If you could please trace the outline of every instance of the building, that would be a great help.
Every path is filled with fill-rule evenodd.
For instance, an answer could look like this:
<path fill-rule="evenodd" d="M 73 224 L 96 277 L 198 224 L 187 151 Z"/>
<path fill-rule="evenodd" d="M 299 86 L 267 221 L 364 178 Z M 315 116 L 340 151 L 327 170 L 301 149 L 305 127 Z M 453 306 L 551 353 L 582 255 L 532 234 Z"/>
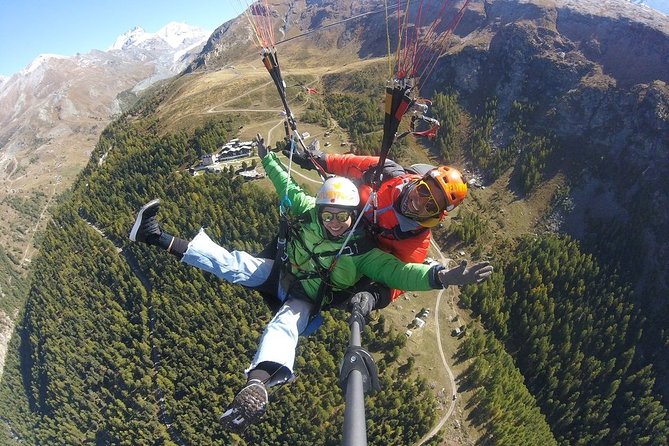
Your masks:
<path fill-rule="evenodd" d="M 256 146 L 255 141 L 241 141 L 237 138 L 231 140 L 220 148 L 218 152 L 214 154 L 206 154 L 201 156 L 199 164 L 189 169 L 191 173 L 195 176 L 201 171 L 214 172 L 221 172 L 226 166 L 218 163 L 237 159 L 249 157 L 253 155 L 253 151 Z"/>
<path fill-rule="evenodd" d="M 255 169 L 244 171 L 243 171 L 238 174 L 244 178 L 244 179 L 249 180 L 260 179 L 265 177 L 265 175 L 259 172 Z"/>
<path fill-rule="evenodd" d="M 452 330 L 451 335 L 455 337 L 459 337 L 463 336 L 466 330 L 466 326 L 465 325 L 461 325 L 461 326 L 456 328 Z"/>
<path fill-rule="evenodd" d="M 220 148 L 217 157 L 218 162 L 247 157 L 251 156 L 256 143 L 252 141 L 246 141 L 242 142 L 237 138 L 231 140 L 226 144 Z"/>
<path fill-rule="evenodd" d="M 423 328 L 422 327 L 425 325 L 426 321 L 418 317 L 416 317 L 413 321 L 412 325 L 417 329 Z"/>
<path fill-rule="evenodd" d="M 218 153 L 217 160 L 219 162 L 223 161 L 227 161 L 240 158 L 250 157 L 252 154 L 252 147 L 229 147 L 231 148 L 225 147 Z"/>
<path fill-rule="evenodd" d="M 214 154 L 206 154 L 201 156 L 200 165 L 200 166 L 205 167 L 214 164 L 216 161 L 216 155 Z"/>
<path fill-rule="evenodd" d="M 418 314 L 417 313 L 417 318 L 419 318 L 424 319 L 428 317 L 430 313 L 430 309 L 428 308 L 422 308 Z"/>

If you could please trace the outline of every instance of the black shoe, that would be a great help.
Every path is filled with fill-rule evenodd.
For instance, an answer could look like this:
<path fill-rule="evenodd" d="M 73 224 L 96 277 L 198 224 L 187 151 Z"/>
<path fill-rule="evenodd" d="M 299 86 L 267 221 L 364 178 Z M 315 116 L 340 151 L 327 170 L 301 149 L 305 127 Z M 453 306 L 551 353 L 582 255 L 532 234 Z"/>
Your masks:
<path fill-rule="evenodd" d="M 142 242 L 150 244 L 156 244 L 162 232 L 158 222 L 155 217 L 160 207 L 160 199 L 154 199 L 143 206 L 138 213 L 134 224 L 129 235 L 130 241 Z"/>
<path fill-rule="evenodd" d="M 250 380 L 239 392 L 220 418 L 220 421 L 226 430 L 237 433 L 243 433 L 249 426 L 258 422 L 266 410 L 268 403 L 268 394 L 265 386 L 260 380 Z"/>

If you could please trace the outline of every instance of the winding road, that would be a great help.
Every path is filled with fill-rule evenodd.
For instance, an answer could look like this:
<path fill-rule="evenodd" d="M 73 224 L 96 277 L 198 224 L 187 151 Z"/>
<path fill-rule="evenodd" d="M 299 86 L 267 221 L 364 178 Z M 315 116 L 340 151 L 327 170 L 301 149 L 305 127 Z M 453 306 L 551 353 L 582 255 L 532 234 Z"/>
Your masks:
<path fill-rule="evenodd" d="M 442 296 L 448 289 L 439 290 L 437 297 L 435 307 L 435 323 L 436 337 L 438 348 L 444 368 L 449 378 L 451 389 L 452 398 L 450 400 L 451 403 L 447 411 L 429 433 L 419 440 L 414 446 L 420 446 L 424 444 L 438 433 L 442 428 L 455 410 L 456 402 L 457 389 L 454 375 L 449 365 L 444 352 L 441 340 L 441 332 L 439 322 L 439 308 Z M 430 242 L 435 251 L 439 253 L 441 264 L 448 265 L 449 261 L 443 254 L 433 238 Z"/>

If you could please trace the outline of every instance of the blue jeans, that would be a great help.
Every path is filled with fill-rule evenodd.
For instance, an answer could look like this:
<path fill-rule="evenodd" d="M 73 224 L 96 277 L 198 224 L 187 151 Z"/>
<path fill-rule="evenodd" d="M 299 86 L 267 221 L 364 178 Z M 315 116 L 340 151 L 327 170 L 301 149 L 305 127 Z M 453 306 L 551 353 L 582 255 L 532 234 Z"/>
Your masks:
<path fill-rule="evenodd" d="M 212 241 L 202 228 L 195 238 L 189 243 L 188 248 L 183 257 L 182 262 L 211 273 L 229 282 L 252 288 L 262 285 L 269 277 L 274 263 L 272 259 L 257 258 L 244 251 L 230 251 Z M 299 334 L 305 334 L 315 307 L 314 303 L 299 299 L 292 299 L 278 283 L 277 296 L 284 303 L 269 323 L 262 334 L 256 354 L 247 372 L 256 367 L 259 363 L 268 361 L 280 364 L 288 369 L 292 378 L 296 350 Z"/>

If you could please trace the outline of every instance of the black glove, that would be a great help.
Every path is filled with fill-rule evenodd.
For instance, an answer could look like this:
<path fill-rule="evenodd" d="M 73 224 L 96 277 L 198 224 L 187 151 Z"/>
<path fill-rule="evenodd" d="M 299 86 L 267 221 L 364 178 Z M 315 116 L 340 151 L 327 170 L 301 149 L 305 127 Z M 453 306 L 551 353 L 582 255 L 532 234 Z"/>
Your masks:
<path fill-rule="evenodd" d="M 259 156 L 261 160 L 266 156 L 271 147 L 266 147 L 264 143 L 264 138 L 258 133 L 255 138 L 255 140 L 257 147 L 258 156 Z"/>
<path fill-rule="evenodd" d="M 318 140 L 314 140 L 306 149 L 302 149 L 296 145 L 291 159 L 302 168 L 308 170 L 315 170 L 316 168 L 311 158 L 324 168 L 326 167 L 326 156 L 320 149 L 320 144 Z M 286 148 L 281 152 L 286 156 L 290 158 L 290 145 Z"/>
<path fill-rule="evenodd" d="M 467 269 L 467 261 L 463 260 L 458 267 L 447 270 L 445 269 L 438 272 L 438 278 L 444 287 L 451 285 L 463 285 L 481 282 L 489 277 L 493 271 L 492 265 L 488 262 L 480 262 Z"/>
<path fill-rule="evenodd" d="M 363 291 L 357 293 L 353 295 L 349 302 L 349 307 L 352 311 L 356 306 L 358 306 L 363 317 L 367 317 L 371 312 L 374 308 L 376 303 L 376 299 L 374 295 L 369 292 Z"/>

